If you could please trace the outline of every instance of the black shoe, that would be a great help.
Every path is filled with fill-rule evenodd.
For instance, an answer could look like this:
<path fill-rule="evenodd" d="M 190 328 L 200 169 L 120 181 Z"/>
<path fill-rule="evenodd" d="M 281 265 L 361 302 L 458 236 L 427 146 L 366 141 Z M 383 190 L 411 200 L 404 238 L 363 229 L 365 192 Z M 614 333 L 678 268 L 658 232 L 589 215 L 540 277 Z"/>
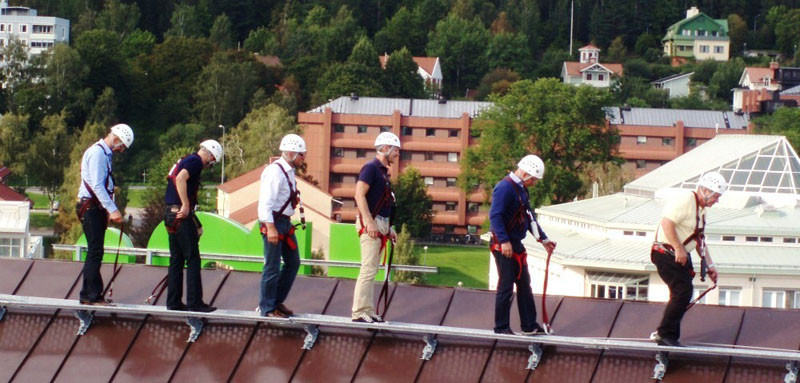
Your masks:
<path fill-rule="evenodd" d="M 494 332 L 495 334 L 512 335 L 517 335 L 509 328 L 501 330 L 499 330 L 495 329 Z"/>
<path fill-rule="evenodd" d="M 167 310 L 178 311 L 187 311 L 188 309 L 186 305 L 182 303 L 178 306 L 173 307 L 169 307 L 168 305 Z"/>
<path fill-rule="evenodd" d="M 265 316 L 263 317 L 276 318 L 288 318 L 288 314 L 287 316 L 286 313 L 276 309 L 274 310 L 262 316 Z"/>
<path fill-rule="evenodd" d="M 278 303 L 280 304 L 276 304 L 275 310 L 278 311 L 286 317 L 290 317 L 294 314 L 292 310 L 288 309 L 283 303 Z"/>
<path fill-rule="evenodd" d="M 661 338 L 657 340 L 657 345 L 676 347 L 684 347 L 678 340 L 669 338 Z"/>
<path fill-rule="evenodd" d="M 196 307 L 192 307 L 188 308 L 188 311 L 199 312 L 209 313 L 215 311 L 217 308 L 213 306 L 207 304 L 203 304 L 201 305 Z"/>

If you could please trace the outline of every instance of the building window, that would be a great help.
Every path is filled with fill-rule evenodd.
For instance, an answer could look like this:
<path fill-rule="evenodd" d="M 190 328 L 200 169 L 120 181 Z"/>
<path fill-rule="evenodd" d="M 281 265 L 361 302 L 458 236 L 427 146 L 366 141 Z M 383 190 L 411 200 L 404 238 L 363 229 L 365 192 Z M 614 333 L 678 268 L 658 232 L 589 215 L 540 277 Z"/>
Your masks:
<path fill-rule="evenodd" d="M 766 289 L 762 291 L 762 307 L 769 308 L 777 308 L 782 309 L 786 308 L 787 299 L 786 298 L 786 291 L 776 290 L 766 290 Z"/>
<path fill-rule="evenodd" d="M 401 129 L 401 135 L 406 136 L 411 136 L 413 133 L 413 129 L 407 126 L 403 126 Z"/>
<path fill-rule="evenodd" d="M 646 167 L 646 160 L 636 160 L 636 169 L 645 169 Z"/>
<path fill-rule="evenodd" d="M 5 257 L 21 257 L 22 239 L 18 238 L 0 238 L 0 256 Z"/>
<path fill-rule="evenodd" d="M 701 286 L 695 285 L 693 288 L 692 298 L 692 302 L 695 299 L 707 289 L 707 287 L 705 286 Z M 706 304 L 706 296 L 704 296 L 696 303 L 702 304 Z"/>
<path fill-rule="evenodd" d="M 471 234 L 477 234 L 477 226 L 473 225 L 468 225 L 467 228 L 468 233 Z"/>
<path fill-rule="evenodd" d="M 27 26 L 26 24 L 22 24 L 21 26 L 20 24 L 20 33 L 27 33 Z"/>
<path fill-rule="evenodd" d="M 457 204 L 454 202 L 446 202 L 445 206 L 445 210 L 448 211 L 455 211 L 456 209 Z"/>
<path fill-rule="evenodd" d="M 446 234 L 450 234 L 454 232 L 455 230 L 455 226 L 453 225 L 446 225 L 444 230 Z"/>
<path fill-rule="evenodd" d="M 334 133 L 344 133 L 345 129 L 345 128 L 343 125 L 339 124 L 335 124 L 333 128 L 334 128 Z"/>
<path fill-rule="evenodd" d="M 434 153 L 432 152 L 425 152 L 425 161 L 433 161 L 434 159 Z"/>
<path fill-rule="evenodd" d="M 735 236 L 722 236 L 722 241 L 735 241 Z"/>
<path fill-rule="evenodd" d="M 638 236 L 642 237 L 646 236 L 646 232 L 641 231 L 637 231 L 636 234 Z"/>
<path fill-rule="evenodd" d="M 747 236 L 746 239 L 745 237 L 746 242 L 758 242 L 758 237 Z"/>
<path fill-rule="evenodd" d="M 401 160 L 408 161 L 412 159 L 412 152 L 405 150 L 401 150 L 400 157 Z"/>
<path fill-rule="evenodd" d="M 709 51 L 709 46 L 705 45 L 701 45 L 700 48 L 700 52 L 703 53 L 708 53 Z"/>
<path fill-rule="evenodd" d="M 771 237 L 761 237 L 760 240 L 762 242 L 766 242 L 770 243 L 773 242 L 773 238 Z"/>
<path fill-rule="evenodd" d="M 458 153 L 448 153 L 448 162 L 458 162 Z"/>
<path fill-rule="evenodd" d="M 459 137 L 460 133 L 461 132 L 457 129 L 450 129 L 449 132 L 449 137 L 454 138 Z"/>
<path fill-rule="evenodd" d="M 380 128 L 380 132 L 389 132 L 391 131 L 391 127 L 389 126 L 381 126 Z"/>
<path fill-rule="evenodd" d="M 356 152 L 356 157 L 359 158 L 365 158 L 366 156 L 366 149 L 357 149 Z"/>
<path fill-rule="evenodd" d="M 342 183 L 343 181 L 343 175 L 339 173 L 334 173 L 332 174 L 331 175 L 331 183 Z"/>
<path fill-rule="evenodd" d="M 725 53 L 724 52 L 724 46 L 715 46 L 714 49 L 714 53 L 721 54 Z"/>
<path fill-rule="evenodd" d="M 480 203 L 476 202 L 468 202 L 468 211 L 471 212 L 478 212 L 480 208 Z"/>
<path fill-rule="evenodd" d="M 426 177 L 424 178 L 425 184 L 426 186 L 430 186 L 434 185 L 434 178 L 432 177 Z"/>
<path fill-rule="evenodd" d="M 634 231 L 629 231 L 625 230 L 627 231 L 623 231 L 623 235 L 628 236 L 632 236 L 634 235 Z"/>
<path fill-rule="evenodd" d="M 730 306 L 740 306 L 741 288 L 736 288 L 730 287 L 728 288 L 721 288 L 719 294 L 719 305 Z"/>
<path fill-rule="evenodd" d="M 587 73 L 586 76 L 586 80 L 588 81 L 592 81 L 592 75 L 591 73 Z"/>
<path fill-rule="evenodd" d="M 783 238 L 783 243 L 797 243 L 797 239 L 795 238 Z"/>
<path fill-rule="evenodd" d="M 598 81 L 604 81 L 604 75 L 602 74 L 598 74 Z"/>
<path fill-rule="evenodd" d="M 5 45 L 5 39 L 0 39 L 0 47 L 4 47 Z"/>
<path fill-rule="evenodd" d="M 51 34 L 53 30 L 53 26 L 45 25 L 33 25 L 32 28 L 32 33 L 39 34 Z"/>
<path fill-rule="evenodd" d="M 449 187 L 455 187 L 456 185 L 456 178 L 452 178 L 452 177 L 446 179 L 446 186 Z"/>
<path fill-rule="evenodd" d="M 357 129 L 357 132 L 360 134 L 367 133 L 367 126 L 363 125 L 359 125 Z"/>
<path fill-rule="evenodd" d="M 672 146 L 673 144 L 673 138 L 669 137 L 665 137 L 663 138 L 662 139 L 662 146 Z"/>
<path fill-rule="evenodd" d="M 333 157 L 340 157 L 338 158 L 344 157 L 344 149 L 342 148 L 333 148 L 332 154 L 333 152 Z"/>
<path fill-rule="evenodd" d="M 637 136 L 637 144 L 646 144 L 647 142 L 647 137 L 645 136 Z"/>
<path fill-rule="evenodd" d="M 690 36 L 691 34 L 691 30 L 685 29 L 683 30 L 682 31 L 682 35 L 686 36 Z"/>
<path fill-rule="evenodd" d="M 693 147 L 697 146 L 697 139 L 695 138 L 687 138 L 686 141 L 686 146 L 689 147 Z"/>
<path fill-rule="evenodd" d="M 435 131 L 437 131 L 433 128 L 426 128 L 426 137 L 431 137 L 435 136 Z"/>

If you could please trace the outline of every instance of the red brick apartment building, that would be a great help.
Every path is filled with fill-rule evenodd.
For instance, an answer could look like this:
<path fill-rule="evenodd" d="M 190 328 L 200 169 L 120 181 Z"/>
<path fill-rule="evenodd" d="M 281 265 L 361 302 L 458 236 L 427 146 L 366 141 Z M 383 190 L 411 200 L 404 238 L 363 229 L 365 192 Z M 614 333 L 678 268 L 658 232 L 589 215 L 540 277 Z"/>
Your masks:
<path fill-rule="evenodd" d="M 401 159 L 389 169 L 393 180 L 410 165 L 419 170 L 428 187 L 428 192 L 434 201 L 433 234 L 478 234 L 488 214 L 480 208 L 486 197 L 481 193 L 466 193 L 456 185 L 456 179 L 460 173 L 460 162 L 468 146 L 476 142 L 469 133 L 474 117 L 492 104 L 484 102 L 382 98 L 344 96 L 297 116 L 308 147 L 306 159 L 308 174 L 318 181 L 320 187 L 342 203 L 334 203 L 333 212 L 334 218 L 343 222 L 355 222 L 357 211 L 354 199 L 355 185 L 361 166 L 375 156 L 374 141 L 380 132 L 389 131 L 398 135 L 402 144 Z"/>
<path fill-rule="evenodd" d="M 626 161 L 624 168 L 633 170 L 637 178 L 657 168 L 663 164 L 691 150 L 719 134 L 737 134 L 752 133 L 754 127 L 746 114 L 722 111 L 665 109 L 643 108 L 625 108 L 613 107 L 607 109 L 607 122 L 618 129 L 620 134 L 619 153 Z"/>

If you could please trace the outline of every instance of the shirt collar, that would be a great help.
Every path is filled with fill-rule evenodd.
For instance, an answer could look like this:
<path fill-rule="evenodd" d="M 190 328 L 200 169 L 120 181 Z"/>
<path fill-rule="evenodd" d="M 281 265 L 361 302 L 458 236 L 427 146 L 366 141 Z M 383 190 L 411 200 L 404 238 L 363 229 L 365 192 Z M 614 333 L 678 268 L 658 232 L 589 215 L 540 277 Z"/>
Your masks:
<path fill-rule="evenodd" d="M 388 171 L 388 167 L 386 166 L 385 166 L 377 157 L 373 159 L 373 160 L 379 168 L 383 170 Z"/>
<path fill-rule="evenodd" d="M 509 177 L 510 178 L 516 183 L 524 187 L 523 181 L 513 172 L 510 172 Z"/>
<path fill-rule="evenodd" d="M 281 156 L 278 160 L 275 161 L 278 165 L 282 167 L 285 171 L 289 172 L 293 172 L 294 168 Z"/>
<path fill-rule="evenodd" d="M 105 143 L 104 139 L 100 139 L 98 142 L 98 143 L 103 150 L 105 155 L 110 156 L 112 153 L 112 151 L 110 147 Z"/>

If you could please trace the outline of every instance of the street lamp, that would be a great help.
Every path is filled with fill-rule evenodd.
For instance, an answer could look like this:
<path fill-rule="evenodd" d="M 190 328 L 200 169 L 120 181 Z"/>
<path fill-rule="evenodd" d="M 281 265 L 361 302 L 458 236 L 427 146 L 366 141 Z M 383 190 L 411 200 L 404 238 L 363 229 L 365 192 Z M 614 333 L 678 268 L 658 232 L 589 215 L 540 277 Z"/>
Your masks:
<path fill-rule="evenodd" d="M 427 253 L 428 249 L 428 246 L 424 246 L 424 250 L 423 265 L 427 265 L 426 262 Z"/>
<path fill-rule="evenodd" d="M 225 126 L 221 124 L 217 126 L 223 130 L 222 142 L 222 146 L 223 152 L 221 163 L 222 168 L 221 179 L 221 184 L 224 183 L 225 173 L 225 154 L 224 156 L 225 148 Z"/>

